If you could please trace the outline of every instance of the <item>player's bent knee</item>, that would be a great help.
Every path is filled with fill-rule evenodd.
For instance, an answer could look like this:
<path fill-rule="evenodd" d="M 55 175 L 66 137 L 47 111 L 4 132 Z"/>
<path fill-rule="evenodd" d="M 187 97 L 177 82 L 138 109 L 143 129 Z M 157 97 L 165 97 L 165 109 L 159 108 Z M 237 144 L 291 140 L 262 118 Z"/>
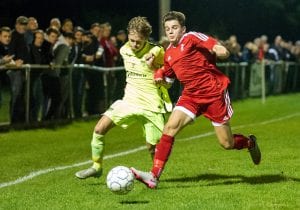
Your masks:
<path fill-rule="evenodd" d="M 94 133 L 101 135 L 102 134 L 102 130 L 100 126 L 96 125 L 94 129 Z"/>
<path fill-rule="evenodd" d="M 178 125 L 173 124 L 169 124 L 167 123 L 164 128 L 163 131 L 163 133 L 171 136 L 175 136 L 179 130 L 180 129 Z"/>

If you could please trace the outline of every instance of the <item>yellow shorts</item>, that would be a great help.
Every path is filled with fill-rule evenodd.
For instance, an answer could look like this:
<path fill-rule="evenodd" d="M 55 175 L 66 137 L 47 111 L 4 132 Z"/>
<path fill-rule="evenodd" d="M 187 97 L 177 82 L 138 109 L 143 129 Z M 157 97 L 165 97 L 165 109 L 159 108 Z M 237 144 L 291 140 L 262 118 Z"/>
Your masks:
<path fill-rule="evenodd" d="M 157 144 L 161 136 L 164 125 L 165 118 L 163 113 L 157 113 L 142 109 L 137 107 L 122 100 L 116 100 L 110 107 L 103 115 L 108 117 L 117 125 L 126 128 L 132 124 L 136 122 L 141 123 L 143 128 L 144 134 L 147 142 L 153 145 Z"/>

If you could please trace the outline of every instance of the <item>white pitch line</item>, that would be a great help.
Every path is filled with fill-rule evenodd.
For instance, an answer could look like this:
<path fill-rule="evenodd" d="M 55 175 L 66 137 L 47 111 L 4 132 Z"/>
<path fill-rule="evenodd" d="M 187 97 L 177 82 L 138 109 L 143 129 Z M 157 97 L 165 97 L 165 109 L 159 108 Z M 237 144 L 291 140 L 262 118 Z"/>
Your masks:
<path fill-rule="evenodd" d="M 0 188 L 2 188 L 18 184 L 24 182 L 40 175 L 50 173 L 50 172 L 63 170 L 80 166 L 92 163 L 92 161 L 90 160 L 88 161 L 82 162 L 70 165 L 64 166 L 60 166 L 52 168 L 31 172 L 29 175 L 21 177 L 13 181 L 8 182 L 0 184 Z M 130 154 L 135 153 L 142 150 L 146 149 L 146 146 L 143 146 L 133 149 L 122 152 L 110 155 L 105 156 L 104 159 L 109 159 Z"/>
<path fill-rule="evenodd" d="M 41 175 L 56 171 L 65 170 L 71 168 L 78 167 L 84 165 L 89 164 L 93 161 L 88 161 L 82 162 L 70 165 L 64 166 L 60 166 L 52 168 L 40 170 L 38 171 L 32 172 L 28 175 L 19 178 L 13 181 L 8 182 L 0 183 L 0 189 L 6 187 L 22 183 L 29 180 Z M 269 120 L 258 123 L 254 123 L 243 125 L 232 127 L 232 130 L 248 127 L 268 124 L 284 120 L 292 118 L 296 116 L 300 116 L 300 113 L 296 113 L 282 117 Z M 104 156 L 104 159 L 111 159 L 113 158 L 135 153 L 146 149 L 146 146 L 140 146 L 140 147 L 122 152 L 110 155 Z M 215 132 L 208 132 L 202 134 L 185 138 L 178 139 L 177 141 L 188 141 L 205 137 L 210 136 L 215 134 Z"/>

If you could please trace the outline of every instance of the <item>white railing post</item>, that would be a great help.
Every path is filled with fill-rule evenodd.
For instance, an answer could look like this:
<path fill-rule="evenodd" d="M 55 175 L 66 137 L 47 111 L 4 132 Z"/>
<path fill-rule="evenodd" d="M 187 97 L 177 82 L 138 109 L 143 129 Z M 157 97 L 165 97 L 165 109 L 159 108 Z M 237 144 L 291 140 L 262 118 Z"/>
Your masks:
<path fill-rule="evenodd" d="M 262 59 L 261 62 L 261 87 L 262 85 L 261 89 L 262 93 L 261 92 L 262 98 L 262 102 L 264 105 L 266 98 L 266 88 L 265 73 L 265 59 Z"/>
<path fill-rule="evenodd" d="M 31 83 L 30 78 L 30 70 L 31 72 L 30 64 L 26 64 L 25 67 L 25 122 L 28 124 L 30 120 L 29 118 L 30 112 L 29 114 L 30 110 L 30 81 Z"/>

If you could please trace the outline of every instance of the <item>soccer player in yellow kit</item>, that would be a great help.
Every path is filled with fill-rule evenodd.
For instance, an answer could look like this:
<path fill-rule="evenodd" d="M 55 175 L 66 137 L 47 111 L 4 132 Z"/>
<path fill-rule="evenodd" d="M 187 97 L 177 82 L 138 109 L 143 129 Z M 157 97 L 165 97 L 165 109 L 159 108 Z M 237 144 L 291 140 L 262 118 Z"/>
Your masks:
<path fill-rule="evenodd" d="M 164 124 L 164 116 L 166 109 L 171 109 L 171 103 L 167 91 L 163 86 L 157 87 L 153 81 L 154 70 L 163 65 L 164 52 L 163 48 L 149 42 L 148 39 L 152 31 L 152 27 L 145 17 L 133 17 L 128 24 L 128 41 L 120 50 L 120 54 L 122 55 L 126 72 L 126 82 L 125 93 L 123 99 L 115 101 L 103 115 L 96 125 L 94 131 L 91 144 L 93 165 L 87 169 L 79 171 L 75 174 L 76 177 L 82 179 L 101 176 L 103 164 L 104 136 L 110 129 L 116 125 L 125 128 L 137 121 L 141 123 L 143 128 L 147 146 L 152 157 L 153 157 L 155 146 L 158 142 L 160 138 Z"/>

